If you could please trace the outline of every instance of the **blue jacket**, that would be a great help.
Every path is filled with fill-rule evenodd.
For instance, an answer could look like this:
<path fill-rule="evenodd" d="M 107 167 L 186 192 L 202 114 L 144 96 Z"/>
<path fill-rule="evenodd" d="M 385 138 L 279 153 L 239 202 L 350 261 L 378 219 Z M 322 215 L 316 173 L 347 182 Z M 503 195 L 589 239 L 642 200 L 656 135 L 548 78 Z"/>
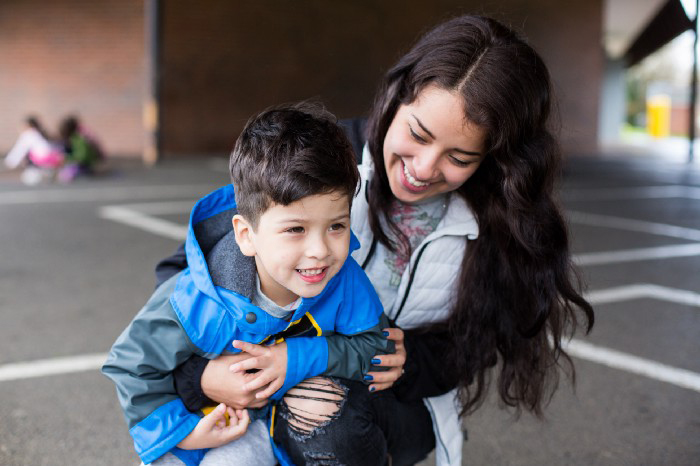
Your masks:
<path fill-rule="evenodd" d="M 236 208 L 233 186 L 228 185 L 201 199 L 192 210 L 185 248 L 189 267 L 160 286 L 116 341 L 102 370 L 117 385 L 117 393 L 138 454 L 146 465 L 170 450 L 187 464 L 198 464 L 206 450 L 180 450 L 175 446 L 192 431 L 202 415 L 188 411 L 175 392 L 172 371 L 194 354 L 212 359 L 221 354 L 239 352 L 232 345 L 233 339 L 255 343 L 282 338 L 287 342 L 288 367 L 283 387 L 272 396 L 273 400 L 279 400 L 286 391 L 307 378 L 322 374 L 362 380 L 364 374 L 370 370 L 370 360 L 374 355 L 390 351 L 389 341 L 380 334 L 386 322 L 379 299 L 363 271 L 350 255 L 343 266 L 317 297 L 303 299 L 289 322 L 269 315 L 250 302 L 255 289 L 256 272 L 254 259 L 243 255 L 233 240 L 231 220 Z M 234 265 L 223 273 L 215 258 L 223 256 L 227 266 Z M 358 249 L 359 243 L 353 233 L 349 251 Z"/>

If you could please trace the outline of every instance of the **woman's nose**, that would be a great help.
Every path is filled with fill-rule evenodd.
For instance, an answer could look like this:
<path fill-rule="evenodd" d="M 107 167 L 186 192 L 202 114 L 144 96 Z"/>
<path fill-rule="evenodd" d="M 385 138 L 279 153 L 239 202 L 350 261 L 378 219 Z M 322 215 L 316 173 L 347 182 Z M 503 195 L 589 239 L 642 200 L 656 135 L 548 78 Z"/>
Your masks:
<path fill-rule="evenodd" d="M 437 172 L 437 166 L 439 158 L 437 151 L 426 149 L 413 157 L 413 169 L 415 173 L 415 177 L 419 180 L 424 181 L 434 179 Z"/>

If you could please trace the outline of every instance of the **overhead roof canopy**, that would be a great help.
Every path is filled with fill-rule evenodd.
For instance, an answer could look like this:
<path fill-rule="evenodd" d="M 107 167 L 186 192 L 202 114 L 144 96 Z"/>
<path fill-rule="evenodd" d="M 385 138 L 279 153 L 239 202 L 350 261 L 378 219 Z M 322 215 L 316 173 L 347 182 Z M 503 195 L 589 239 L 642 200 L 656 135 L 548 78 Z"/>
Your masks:
<path fill-rule="evenodd" d="M 604 33 L 603 42 L 606 53 L 610 58 L 617 59 L 621 58 L 634 40 L 642 30 L 652 19 L 661 8 L 666 0 L 606 0 L 604 8 Z"/>
<path fill-rule="evenodd" d="M 608 56 L 613 59 L 624 59 L 628 67 L 635 64 L 664 45 L 683 32 L 693 27 L 693 21 L 689 20 L 681 0 L 606 0 L 604 10 L 604 34 L 603 41 L 605 50 Z"/>

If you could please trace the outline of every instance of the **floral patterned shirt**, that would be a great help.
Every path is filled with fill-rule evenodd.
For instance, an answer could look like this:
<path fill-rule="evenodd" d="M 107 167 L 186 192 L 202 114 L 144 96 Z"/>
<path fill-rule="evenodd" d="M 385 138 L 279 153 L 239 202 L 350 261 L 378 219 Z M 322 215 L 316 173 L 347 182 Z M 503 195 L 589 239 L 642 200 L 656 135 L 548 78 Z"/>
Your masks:
<path fill-rule="evenodd" d="M 443 195 L 420 204 L 406 204 L 395 200 L 390 209 L 390 216 L 400 230 L 409 240 L 411 247 L 411 251 L 415 251 L 427 236 L 434 231 L 444 215 L 449 196 Z M 410 256 L 402 251 L 393 252 L 378 243 L 375 255 L 367 266 L 366 271 L 375 287 L 385 309 L 390 309 L 396 297 L 397 290 L 404 272 L 410 261 Z M 388 272 L 390 280 L 373 280 L 372 277 L 386 276 Z"/>

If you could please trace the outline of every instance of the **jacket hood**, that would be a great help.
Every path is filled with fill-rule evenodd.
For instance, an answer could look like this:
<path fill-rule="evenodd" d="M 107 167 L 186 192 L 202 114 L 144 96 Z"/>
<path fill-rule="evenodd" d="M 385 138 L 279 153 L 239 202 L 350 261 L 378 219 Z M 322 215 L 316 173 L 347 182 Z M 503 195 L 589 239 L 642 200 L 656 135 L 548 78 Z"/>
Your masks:
<path fill-rule="evenodd" d="M 231 219 L 237 212 L 233 185 L 227 185 L 202 198 L 196 203 L 191 212 L 185 247 L 190 277 L 196 290 L 204 294 L 226 309 L 244 327 L 249 326 L 251 331 L 271 334 L 286 326 L 288 322 L 269 316 L 250 303 L 256 288 L 256 275 L 257 271 L 254 258 L 242 254 L 235 240 Z M 311 298 L 305 298 L 292 319 L 297 319 L 312 303 L 325 293 L 334 283 L 334 276 L 318 296 Z M 351 233 L 349 252 L 359 248 L 359 242 L 355 235 Z M 245 316 L 251 312 L 257 315 L 255 325 L 246 322 Z"/>
<path fill-rule="evenodd" d="M 233 185 L 227 185 L 211 193 L 198 201 L 191 211 L 185 247 L 187 260 L 193 280 L 200 291 L 215 299 L 219 297 L 216 286 L 232 291 L 250 300 L 255 289 L 255 259 L 243 255 L 235 242 L 231 219 L 237 212 Z M 231 257 L 229 263 L 223 271 L 216 267 L 227 254 Z M 229 269 L 234 270 L 235 277 L 225 274 Z"/>

